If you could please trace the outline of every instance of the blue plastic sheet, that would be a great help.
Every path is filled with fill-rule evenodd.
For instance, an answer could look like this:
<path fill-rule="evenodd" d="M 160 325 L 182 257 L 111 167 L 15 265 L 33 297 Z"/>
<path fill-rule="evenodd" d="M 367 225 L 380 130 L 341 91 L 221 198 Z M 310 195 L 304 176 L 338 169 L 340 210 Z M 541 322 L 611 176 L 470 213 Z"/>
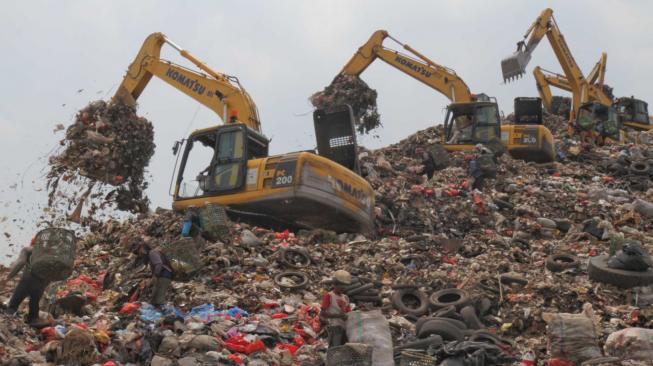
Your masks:
<path fill-rule="evenodd" d="M 227 317 L 234 318 L 246 317 L 249 316 L 248 312 L 240 308 L 235 307 L 225 310 L 218 310 L 211 304 L 205 304 L 194 307 L 188 314 L 179 309 L 171 305 L 166 305 L 160 310 L 147 303 L 143 303 L 139 310 L 140 312 L 140 319 L 147 322 L 155 322 L 165 316 L 174 315 L 184 319 L 185 320 L 190 317 L 196 318 L 204 322 L 209 322 L 219 317 L 223 318 Z"/>
<path fill-rule="evenodd" d="M 181 318 L 185 318 L 188 316 L 182 310 L 171 305 L 165 305 L 162 309 L 158 309 L 154 307 L 148 303 L 143 303 L 139 310 L 141 320 L 149 322 L 155 322 L 165 316 L 174 315 Z"/>

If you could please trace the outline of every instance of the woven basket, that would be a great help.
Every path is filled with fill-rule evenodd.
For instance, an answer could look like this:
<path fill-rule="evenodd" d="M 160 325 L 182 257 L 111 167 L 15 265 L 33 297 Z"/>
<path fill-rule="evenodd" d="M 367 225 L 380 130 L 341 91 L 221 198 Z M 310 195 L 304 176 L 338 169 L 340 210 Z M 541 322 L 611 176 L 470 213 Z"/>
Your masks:
<path fill-rule="evenodd" d="M 30 263 L 32 272 L 39 277 L 53 281 L 58 281 L 63 280 L 71 275 L 76 254 L 76 239 L 74 233 L 70 230 L 58 228 L 48 228 L 40 231 L 36 234 L 34 247 L 30 259 Z"/>
<path fill-rule="evenodd" d="M 228 234 L 231 226 L 231 223 L 227 215 L 225 207 L 219 205 L 209 204 L 199 209 L 199 221 L 203 232 L 208 235 L 211 240 L 219 240 Z"/>
<path fill-rule="evenodd" d="M 327 352 L 326 362 L 326 366 L 372 366 L 372 356 L 373 348 L 369 345 L 357 343 L 349 343 L 345 345 L 329 348 Z"/>
<path fill-rule="evenodd" d="M 433 357 L 419 353 L 415 352 L 407 351 L 403 351 L 401 354 L 400 366 L 437 366 L 438 364 L 437 359 Z"/>
<path fill-rule="evenodd" d="M 173 278 L 178 281 L 185 281 L 189 280 L 202 268 L 202 264 L 200 252 L 200 245 L 196 240 L 190 237 L 186 237 L 173 242 L 165 243 L 159 247 L 168 260 L 173 270 Z"/>

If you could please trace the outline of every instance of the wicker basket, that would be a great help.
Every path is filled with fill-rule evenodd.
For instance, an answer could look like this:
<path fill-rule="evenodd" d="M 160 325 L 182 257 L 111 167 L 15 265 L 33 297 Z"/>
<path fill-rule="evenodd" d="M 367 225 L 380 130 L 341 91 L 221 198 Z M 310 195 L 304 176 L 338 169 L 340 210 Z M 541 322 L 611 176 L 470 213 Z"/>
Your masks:
<path fill-rule="evenodd" d="M 406 351 L 401 351 L 401 357 L 400 366 L 437 366 L 438 364 L 437 359 L 433 357 L 416 352 Z"/>
<path fill-rule="evenodd" d="M 231 223 L 227 215 L 225 207 L 219 205 L 209 204 L 199 209 L 199 219 L 202 230 L 211 240 L 219 240 L 228 234 L 231 226 Z"/>
<path fill-rule="evenodd" d="M 372 366 L 372 354 L 373 348 L 369 345 L 357 343 L 349 343 L 345 345 L 329 348 L 327 352 L 326 362 L 326 366 Z"/>
<path fill-rule="evenodd" d="M 63 280 L 71 275 L 76 254 L 76 239 L 74 233 L 70 230 L 58 228 L 48 228 L 36 233 L 35 242 L 32 254 L 30 258 L 30 263 L 32 272 L 39 277 L 53 281 L 58 281 Z"/>
<path fill-rule="evenodd" d="M 173 278 L 178 281 L 186 281 L 191 279 L 202 267 L 200 248 L 200 244 L 194 239 L 190 237 L 186 237 L 176 241 L 163 244 L 159 247 L 170 263 L 173 270 Z"/>

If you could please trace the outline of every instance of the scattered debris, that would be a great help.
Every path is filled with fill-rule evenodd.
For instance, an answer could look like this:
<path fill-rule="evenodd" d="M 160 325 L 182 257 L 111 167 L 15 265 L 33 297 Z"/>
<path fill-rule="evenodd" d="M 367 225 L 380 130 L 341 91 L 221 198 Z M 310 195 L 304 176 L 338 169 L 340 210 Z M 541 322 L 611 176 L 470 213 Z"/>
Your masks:
<path fill-rule="evenodd" d="M 315 108 L 322 109 L 327 109 L 334 106 L 347 104 L 352 107 L 357 123 L 357 129 L 359 133 L 368 133 L 372 130 L 381 126 L 380 117 L 376 105 L 377 92 L 369 87 L 364 81 L 357 76 L 347 75 L 340 74 L 336 77 L 329 86 L 325 87 L 323 91 L 317 92 L 310 97 L 310 101 Z"/>
<path fill-rule="evenodd" d="M 64 149 L 60 154 L 51 157 L 50 162 L 51 169 L 48 175 L 49 205 L 57 198 L 58 187 L 61 182 L 75 182 L 79 175 L 90 179 L 89 188 L 96 182 L 114 187 L 112 191 L 105 195 L 102 199 L 114 203 L 119 210 L 134 212 L 147 212 L 149 201 L 143 192 L 147 185 L 144 176 L 147 165 L 154 152 L 153 125 L 144 118 L 137 116 L 133 108 L 119 103 L 109 103 L 99 100 L 91 103 L 77 113 L 75 121 L 66 131 L 66 137 L 60 142 Z M 71 201 L 78 201 L 75 197 Z"/>

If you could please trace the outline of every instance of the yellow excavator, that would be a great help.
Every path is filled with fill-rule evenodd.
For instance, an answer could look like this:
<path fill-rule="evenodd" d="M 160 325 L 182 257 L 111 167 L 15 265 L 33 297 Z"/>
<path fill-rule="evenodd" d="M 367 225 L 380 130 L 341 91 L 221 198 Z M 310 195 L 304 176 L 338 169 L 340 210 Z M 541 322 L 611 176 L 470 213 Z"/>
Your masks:
<path fill-rule="evenodd" d="M 533 73 L 536 83 L 537 89 L 544 106 L 547 110 L 551 109 L 553 97 L 550 87 L 552 86 L 569 92 L 573 91 L 565 75 L 563 75 L 535 66 Z M 607 59 L 607 53 L 602 53 L 601 57 L 587 76 L 587 80 L 589 84 L 596 87 L 589 89 L 588 99 L 593 100 L 603 101 L 607 103 L 610 98 L 604 93 L 598 93 L 598 90 L 603 90 Z"/>
<path fill-rule="evenodd" d="M 373 228 L 374 193 L 369 183 L 357 173 L 356 148 L 353 114 L 348 106 L 337 107 L 330 111 L 320 110 L 313 113 L 320 155 L 307 151 L 268 156 L 268 139 L 262 134 L 260 121 L 255 103 L 236 78 L 215 71 L 160 33 L 153 33 L 146 39 L 135 60 L 131 64 L 113 99 L 135 107 L 136 101 L 154 75 L 218 114 L 224 124 L 194 131 L 185 139 L 177 142 L 173 149 L 178 159 L 181 151 L 181 158 L 173 192 L 173 209 L 180 210 L 214 204 L 227 206 L 230 214 L 265 224 L 298 227 L 331 229 L 340 232 L 367 232 Z M 160 58 L 160 50 L 165 43 L 169 45 L 201 70 L 196 71 Z"/>
<path fill-rule="evenodd" d="M 653 129 L 653 116 L 649 116 L 647 103 L 632 96 L 630 97 L 622 97 L 612 101 L 612 105 L 615 107 L 618 118 L 621 124 L 639 130 L 648 130 Z M 572 93 L 573 91 L 566 77 L 562 75 L 542 69 L 539 66 L 534 68 L 533 72 L 536 82 L 538 91 L 543 101 L 545 108 L 550 110 L 552 102 L 552 95 L 550 87 L 553 86 Z M 607 95 L 598 92 L 598 90 L 604 90 L 604 81 L 607 58 L 607 54 L 603 53 L 600 59 L 587 77 L 589 83 L 597 87 L 590 89 L 589 100 L 599 101 L 605 103 L 610 99 Z"/>
<path fill-rule="evenodd" d="M 602 85 L 592 84 L 583 74 L 576 62 L 553 16 L 553 10 L 548 8 L 543 10 L 536 20 L 528 29 L 523 37 L 525 39 L 517 43 L 517 51 L 500 62 L 505 82 L 519 77 L 525 73 L 525 69 L 531 58 L 532 53 L 542 39 L 546 36 L 562 68 L 569 88 L 572 92 L 572 105 L 568 127 L 570 134 L 574 134 L 581 130 L 593 134 L 595 138 L 608 140 L 623 141 L 624 135 L 615 109 L 612 105 L 612 101 L 604 92 Z M 538 89 L 544 100 L 550 96 L 550 91 L 544 91 Z M 595 78 L 599 78 L 604 71 L 604 65 L 603 70 L 597 69 Z M 537 69 L 536 80 L 541 79 L 541 69 Z M 559 85 L 563 85 L 565 80 L 558 79 Z M 548 80 L 555 82 L 555 76 Z M 547 85 L 544 81 L 543 85 Z"/>
<path fill-rule="evenodd" d="M 449 151 L 468 151 L 473 149 L 476 144 L 500 141 L 513 157 L 529 161 L 542 162 L 549 162 L 555 159 L 554 141 L 551 132 L 544 126 L 537 123 L 525 125 L 502 125 L 496 100 L 484 94 L 473 95 L 464 81 L 451 69 L 437 64 L 410 46 L 399 41 L 383 30 L 377 30 L 370 38 L 353 56 L 342 69 L 340 74 L 358 76 L 377 58 L 414 78 L 444 95 L 452 102 L 447 108 L 447 115 L 444 126 L 443 145 Z M 384 46 L 383 43 L 387 38 L 395 42 L 412 55 L 404 54 Z"/>

